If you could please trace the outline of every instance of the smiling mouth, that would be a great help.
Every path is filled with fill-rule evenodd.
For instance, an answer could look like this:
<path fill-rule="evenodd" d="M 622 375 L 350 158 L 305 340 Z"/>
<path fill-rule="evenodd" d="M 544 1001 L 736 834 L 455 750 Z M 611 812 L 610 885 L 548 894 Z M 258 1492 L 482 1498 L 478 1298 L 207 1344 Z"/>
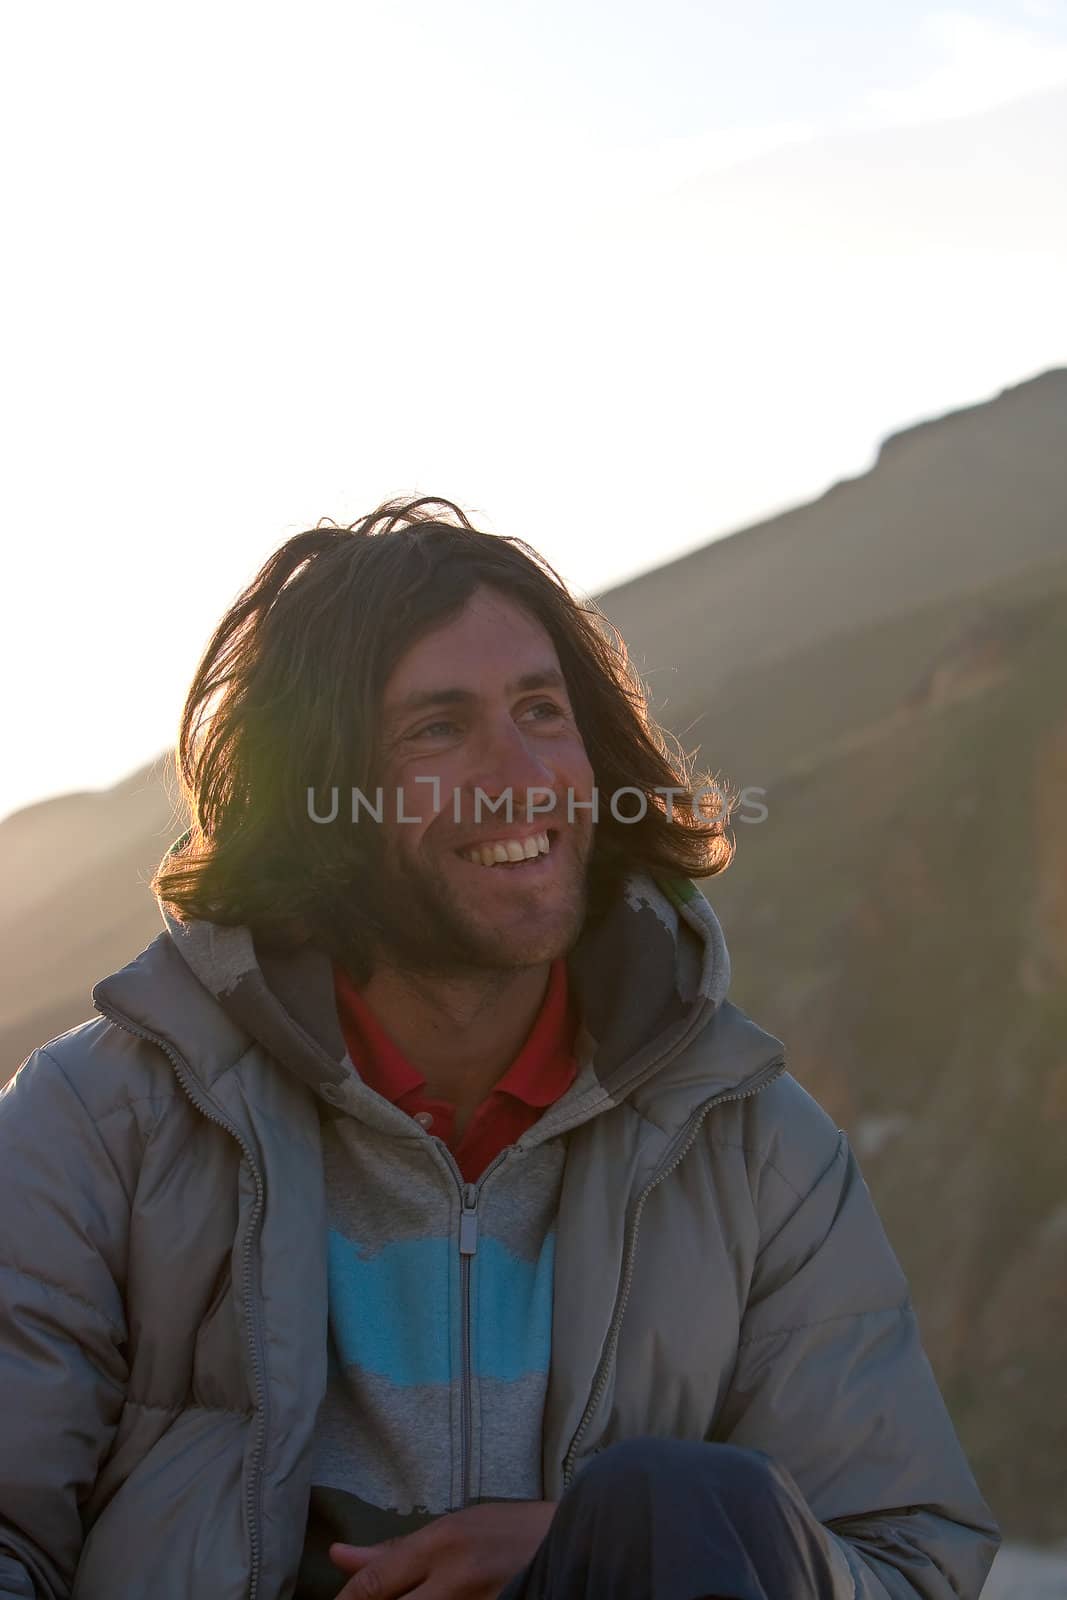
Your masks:
<path fill-rule="evenodd" d="M 522 866 L 549 854 L 555 829 L 529 836 L 524 840 L 497 840 L 455 851 L 460 858 L 472 864 L 488 867 L 511 867 Z"/>

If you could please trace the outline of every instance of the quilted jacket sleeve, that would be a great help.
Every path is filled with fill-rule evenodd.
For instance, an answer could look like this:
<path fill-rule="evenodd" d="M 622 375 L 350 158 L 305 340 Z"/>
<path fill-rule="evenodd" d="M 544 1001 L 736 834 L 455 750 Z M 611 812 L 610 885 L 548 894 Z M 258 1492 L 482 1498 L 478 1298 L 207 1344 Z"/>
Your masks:
<path fill-rule="evenodd" d="M 70 1594 L 84 1537 L 79 1508 L 92 1486 L 119 1422 L 126 1386 L 124 1283 L 131 1200 L 128 1156 L 135 1141 L 130 1108 L 121 1108 L 101 1122 L 93 1121 L 59 1062 L 42 1048 L 33 1052 L 0 1096 L 0 1599 L 63 1600 Z"/>
<path fill-rule="evenodd" d="M 762 1450 L 791 1473 L 806 1503 L 847 1559 L 858 1600 L 977 1600 L 1000 1542 L 1000 1533 L 972 1475 L 925 1353 L 907 1284 L 844 1132 L 793 1082 L 792 1138 L 806 1139 L 825 1164 L 810 1187 L 802 1188 L 761 1243 L 742 1325 L 736 1369 L 716 1424 L 714 1439 Z"/>

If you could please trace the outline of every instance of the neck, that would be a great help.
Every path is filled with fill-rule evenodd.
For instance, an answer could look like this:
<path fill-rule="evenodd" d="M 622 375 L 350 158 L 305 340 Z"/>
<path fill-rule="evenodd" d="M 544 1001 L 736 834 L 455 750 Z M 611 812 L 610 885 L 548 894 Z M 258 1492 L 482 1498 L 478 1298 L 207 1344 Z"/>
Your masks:
<path fill-rule="evenodd" d="M 426 1079 L 426 1093 L 465 1107 L 480 1103 L 511 1065 L 528 1036 L 544 1000 L 550 973 L 550 962 L 531 967 L 458 978 L 431 978 L 379 963 L 361 993 L 395 1043 Z"/>

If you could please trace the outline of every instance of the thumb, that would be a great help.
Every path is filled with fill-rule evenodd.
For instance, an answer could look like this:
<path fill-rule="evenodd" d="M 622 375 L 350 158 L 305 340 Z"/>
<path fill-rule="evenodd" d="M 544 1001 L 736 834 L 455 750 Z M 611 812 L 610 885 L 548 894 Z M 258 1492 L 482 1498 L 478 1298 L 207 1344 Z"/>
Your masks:
<path fill-rule="evenodd" d="M 339 1542 L 334 1542 L 329 1545 L 328 1555 L 331 1562 L 343 1571 L 354 1573 L 358 1572 L 372 1556 L 374 1547 L 361 1547 Z"/>

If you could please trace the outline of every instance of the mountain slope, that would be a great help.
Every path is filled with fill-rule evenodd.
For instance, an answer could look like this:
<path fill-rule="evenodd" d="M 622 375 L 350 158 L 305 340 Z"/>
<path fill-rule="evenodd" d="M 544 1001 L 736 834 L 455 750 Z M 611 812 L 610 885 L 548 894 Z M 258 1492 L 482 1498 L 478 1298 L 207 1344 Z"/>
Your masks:
<path fill-rule="evenodd" d="M 1062 1502 L 1051 1488 L 1067 1446 L 1067 1408 L 1061 1380 L 1064 1315 L 1067 1311 L 1067 1195 L 1062 1180 L 1067 1136 L 1067 856 L 1061 819 L 1067 814 L 1067 562 L 1047 570 L 1048 594 L 1007 608 L 990 591 L 985 629 L 963 631 L 932 672 L 921 670 L 908 702 L 769 785 L 766 822 L 734 825 L 738 854 L 727 873 L 703 886 L 724 924 L 733 959 L 737 1002 L 789 1043 L 792 1069 L 848 1131 L 912 1285 L 930 1355 L 985 1491 L 1012 1528 L 1043 1540 L 1067 1533 Z"/>

